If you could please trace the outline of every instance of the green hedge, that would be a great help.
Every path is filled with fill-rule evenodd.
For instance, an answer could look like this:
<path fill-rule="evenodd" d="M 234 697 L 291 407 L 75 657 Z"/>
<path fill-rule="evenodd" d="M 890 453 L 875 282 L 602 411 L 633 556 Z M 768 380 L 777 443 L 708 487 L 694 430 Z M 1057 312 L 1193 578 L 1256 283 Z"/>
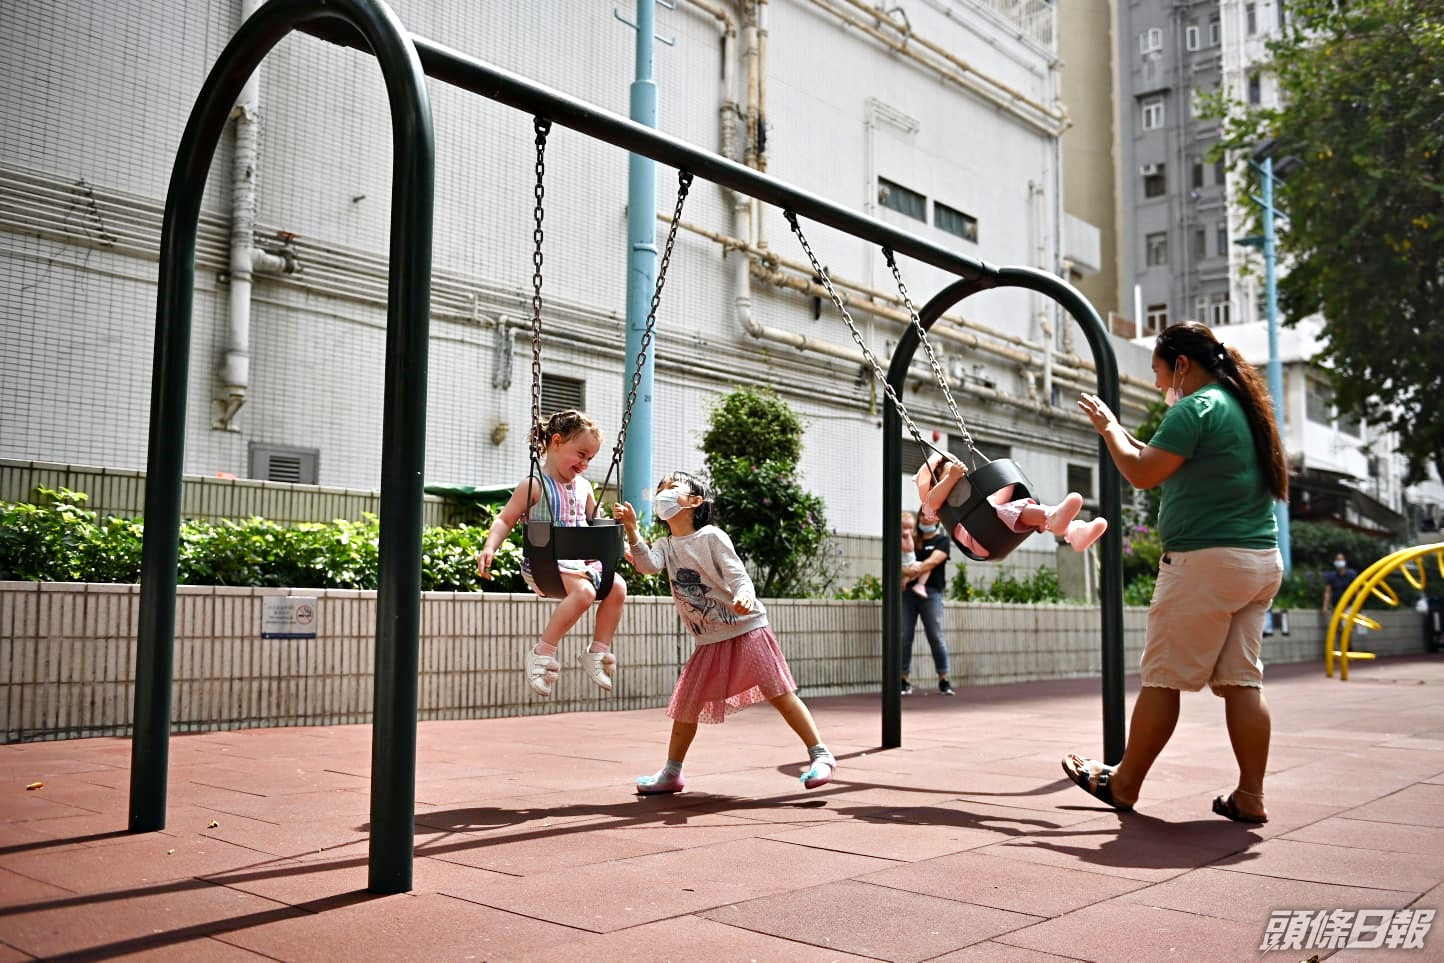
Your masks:
<path fill-rule="evenodd" d="M 259 518 L 223 522 L 185 521 L 180 528 L 178 576 L 180 584 L 237 586 L 372 589 L 377 588 L 379 522 L 370 514 L 364 520 L 285 525 Z M 39 488 L 35 504 L 0 502 L 0 579 L 28 581 L 131 583 L 139 582 L 144 524 L 142 520 L 98 516 L 84 507 L 89 496 L 80 492 Z M 478 576 L 475 563 L 494 516 L 484 510 L 478 524 L 424 528 L 422 535 L 422 590 L 434 591 L 528 592 L 519 572 L 522 554 L 519 528 L 513 531 L 497 554 L 489 581 Z M 641 577 L 628 568 L 623 575 L 632 594 L 666 594 L 663 576 Z"/>

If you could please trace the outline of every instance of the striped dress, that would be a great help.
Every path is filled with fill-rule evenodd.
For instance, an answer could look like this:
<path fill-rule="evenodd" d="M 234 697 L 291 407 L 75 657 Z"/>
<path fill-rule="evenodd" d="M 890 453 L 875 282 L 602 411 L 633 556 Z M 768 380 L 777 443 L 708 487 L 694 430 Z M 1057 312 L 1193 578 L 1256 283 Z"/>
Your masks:
<path fill-rule="evenodd" d="M 528 514 L 529 520 L 546 520 L 549 516 L 555 525 L 573 527 L 587 526 L 587 502 L 591 493 L 590 484 L 579 475 L 569 484 L 559 482 L 544 471 L 540 475 L 547 503 L 538 498 Z M 558 559 L 558 568 L 561 573 L 587 573 L 595 589 L 601 584 L 602 564 L 595 560 Z M 530 588 L 539 595 L 543 594 L 536 584 L 528 561 L 523 557 L 521 568 L 523 579 Z"/>

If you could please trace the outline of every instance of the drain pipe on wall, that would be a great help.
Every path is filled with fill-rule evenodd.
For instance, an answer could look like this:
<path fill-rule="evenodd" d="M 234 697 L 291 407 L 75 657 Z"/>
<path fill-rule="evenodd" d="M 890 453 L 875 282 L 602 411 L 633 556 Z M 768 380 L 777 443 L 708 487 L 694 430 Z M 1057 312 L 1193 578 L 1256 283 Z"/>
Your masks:
<path fill-rule="evenodd" d="M 223 358 L 217 374 L 219 382 L 212 429 L 238 432 L 233 420 L 245 403 L 249 384 L 249 345 L 253 272 L 258 270 L 276 273 L 295 271 L 295 261 L 260 250 L 254 241 L 259 130 L 260 72 L 259 65 L 246 82 L 233 109 L 234 152 L 231 191 L 231 224 L 229 270 L 229 307 Z M 262 0 L 241 0 L 241 24 L 261 6 Z"/>

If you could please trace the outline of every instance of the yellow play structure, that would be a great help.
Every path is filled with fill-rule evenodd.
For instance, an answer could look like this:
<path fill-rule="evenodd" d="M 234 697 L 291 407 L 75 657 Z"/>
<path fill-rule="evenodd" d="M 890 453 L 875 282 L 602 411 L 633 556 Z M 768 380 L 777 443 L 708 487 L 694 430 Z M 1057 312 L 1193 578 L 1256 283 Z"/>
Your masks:
<path fill-rule="evenodd" d="M 1340 680 L 1347 681 L 1350 659 L 1370 660 L 1375 658 L 1375 653 L 1350 651 L 1350 637 L 1355 624 L 1377 631 L 1381 627 L 1378 622 L 1359 613 L 1364 603 L 1371 594 L 1392 606 L 1399 606 L 1398 593 L 1387 582 L 1388 577 L 1397 571 L 1415 589 L 1423 592 L 1426 582 L 1426 558 L 1433 554 L 1441 579 L 1444 579 L 1444 542 L 1401 549 L 1376 561 L 1359 574 L 1340 597 L 1330 619 L 1326 642 L 1326 676 L 1332 677 L 1335 658 L 1340 659 Z"/>

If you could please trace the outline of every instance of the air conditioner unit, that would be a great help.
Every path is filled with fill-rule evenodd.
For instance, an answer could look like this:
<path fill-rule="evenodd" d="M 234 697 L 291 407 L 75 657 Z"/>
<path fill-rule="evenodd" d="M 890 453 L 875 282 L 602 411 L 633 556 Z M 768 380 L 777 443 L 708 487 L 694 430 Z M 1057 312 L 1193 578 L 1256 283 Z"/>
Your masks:
<path fill-rule="evenodd" d="M 1145 177 L 1152 177 L 1161 174 L 1161 165 L 1157 164 L 1146 164 L 1139 167 L 1141 176 Z"/>

